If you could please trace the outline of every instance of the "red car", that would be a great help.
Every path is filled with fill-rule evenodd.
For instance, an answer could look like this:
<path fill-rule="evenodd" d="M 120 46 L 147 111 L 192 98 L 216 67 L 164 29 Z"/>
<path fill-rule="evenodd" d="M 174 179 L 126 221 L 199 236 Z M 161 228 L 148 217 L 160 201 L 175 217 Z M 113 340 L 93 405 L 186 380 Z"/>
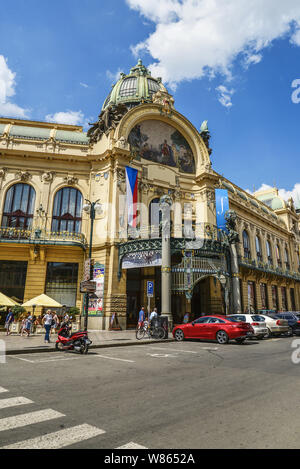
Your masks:
<path fill-rule="evenodd" d="M 173 336 L 177 341 L 181 341 L 185 339 L 199 339 L 216 340 L 220 344 L 226 344 L 230 340 L 235 340 L 240 344 L 244 342 L 246 338 L 253 335 L 253 329 L 249 323 L 242 322 L 232 318 L 228 319 L 226 316 L 216 315 L 211 315 L 209 316 L 201 317 L 190 323 L 176 326 L 173 330 Z"/>

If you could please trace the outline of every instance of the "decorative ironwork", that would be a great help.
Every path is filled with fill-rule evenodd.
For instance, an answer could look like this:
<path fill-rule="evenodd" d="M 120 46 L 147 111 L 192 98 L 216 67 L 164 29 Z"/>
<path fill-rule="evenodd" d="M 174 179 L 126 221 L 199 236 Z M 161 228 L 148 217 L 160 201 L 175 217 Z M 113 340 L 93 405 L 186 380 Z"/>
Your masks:
<path fill-rule="evenodd" d="M 277 267 L 274 267 L 272 264 L 260 262 L 253 259 L 249 259 L 241 256 L 239 256 L 239 265 L 245 267 L 252 269 L 269 274 L 280 276 L 292 279 L 298 281 L 300 281 L 300 274 L 296 272 L 294 272 Z"/>
<path fill-rule="evenodd" d="M 65 231 L 58 232 L 50 231 L 39 228 L 24 229 L 9 227 L 0 227 L 0 242 L 4 243 L 11 242 L 17 243 L 36 244 L 53 244 L 74 245 L 78 245 L 85 249 L 86 247 L 86 240 L 84 234 Z"/>

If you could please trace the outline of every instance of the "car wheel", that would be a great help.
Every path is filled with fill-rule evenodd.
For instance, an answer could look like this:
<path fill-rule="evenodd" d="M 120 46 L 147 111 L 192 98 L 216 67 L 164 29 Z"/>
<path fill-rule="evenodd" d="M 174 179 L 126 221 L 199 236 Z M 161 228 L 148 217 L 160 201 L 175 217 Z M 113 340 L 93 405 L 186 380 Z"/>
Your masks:
<path fill-rule="evenodd" d="M 216 339 L 219 344 L 227 344 L 229 340 L 229 336 L 228 335 L 225 331 L 221 330 L 219 331 L 218 331 L 216 335 Z"/>
<path fill-rule="evenodd" d="M 263 340 L 265 336 L 266 335 L 260 335 L 258 336 L 257 337 L 258 340 Z"/>
<path fill-rule="evenodd" d="M 267 338 L 271 338 L 272 337 L 272 333 L 270 329 L 268 328 Z"/>
<path fill-rule="evenodd" d="M 293 331 L 292 327 L 289 326 L 288 328 L 287 335 L 289 337 L 293 336 Z"/>
<path fill-rule="evenodd" d="M 181 329 L 177 329 L 174 334 L 174 337 L 176 341 L 183 341 L 184 339 L 184 333 Z"/>

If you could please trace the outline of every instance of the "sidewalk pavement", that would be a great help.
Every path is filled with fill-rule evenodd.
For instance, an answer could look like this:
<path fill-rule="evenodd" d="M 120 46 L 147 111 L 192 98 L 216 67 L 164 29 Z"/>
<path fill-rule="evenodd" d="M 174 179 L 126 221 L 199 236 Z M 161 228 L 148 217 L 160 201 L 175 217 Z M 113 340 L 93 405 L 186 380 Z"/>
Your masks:
<path fill-rule="evenodd" d="M 15 334 L 7 336 L 5 332 L 0 332 L 0 340 L 5 341 L 5 348 L 7 356 L 8 355 L 33 353 L 50 352 L 56 352 L 55 343 L 57 339 L 57 334 L 51 334 L 51 343 L 49 344 L 44 342 L 44 334 L 34 335 L 28 337 Z M 126 331 L 89 331 L 88 333 L 89 337 L 92 342 L 91 349 L 98 348 L 117 347 L 161 342 L 169 342 L 174 340 L 171 333 L 169 333 L 169 338 L 160 341 L 148 338 L 141 340 L 137 340 L 135 330 L 128 330 Z"/>

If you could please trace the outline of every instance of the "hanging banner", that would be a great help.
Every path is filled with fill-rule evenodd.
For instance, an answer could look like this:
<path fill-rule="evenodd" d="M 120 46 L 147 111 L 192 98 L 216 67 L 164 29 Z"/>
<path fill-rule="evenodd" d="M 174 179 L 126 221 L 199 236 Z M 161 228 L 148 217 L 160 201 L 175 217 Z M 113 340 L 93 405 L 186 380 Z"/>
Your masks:
<path fill-rule="evenodd" d="M 228 191 L 224 189 L 215 189 L 216 211 L 216 220 L 217 228 L 219 229 L 227 232 L 225 216 L 226 213 L 229 209 L 229 204 Z"/>
<path fill-rule="evenodd" d="M 89 295 L 89 310 L 88 314 L 92 317 L 99 317 L 103 316 L 104 312 L 103 308 L 104 292 L 105 268 L 105 266 L 101 264 L 95 262 L 93 272 L 93 280 L 96 284 L 96 288 L 94 292 Z"/>
<path fill-rule="evenodd" d="M 128 226 L 132 228 L 136 228 L 137 224 L 137 206 L 138 184 L 138 171 L 135 169 L 130 167 L 126 167 L 126 179 L 127 199 L 128 221 Z"/>
<path fill-rule="evenodd" d="M 149 267 L 157 267 L 162 265 L 162 261 L 161 252 L 153 251 L 144 251 L 146 252 L 129 253 L 124 256 L 122 262 L 122 269 L 140 268 Z"/>

